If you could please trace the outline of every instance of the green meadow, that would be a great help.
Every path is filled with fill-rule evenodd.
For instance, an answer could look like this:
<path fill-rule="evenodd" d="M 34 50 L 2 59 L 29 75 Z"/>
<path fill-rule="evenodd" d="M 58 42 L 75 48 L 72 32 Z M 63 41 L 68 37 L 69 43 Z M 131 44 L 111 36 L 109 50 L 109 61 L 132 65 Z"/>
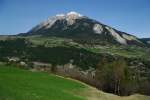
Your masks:
<path fill-rule="evenodd" d="M 14 67 L 2 66 L 1 64 L 0 69 L 0 100 L 84 100 L 84 98 L 79 96 L 74 93 L 74 91 L 80 92 L 85 86 L 79 83 L 65 79 L 46 73 L 36 72 L 32 72 L 15 68 Z"/>
<path fill-rule="evenodd" d="M 122 97 L 107 93 L 105 93 L 83 83 L 75 80 L 61 77 L 47 73 L 41 72 L 33 72 L 26 70 L 21 69 L 11 66 L 6 66 L 2 64 L 0 64 L 0 100 L 150 100 L 150 97 L 148 96 L 141 95 L 137 94 L 131 96 L 123 97 Z"/>

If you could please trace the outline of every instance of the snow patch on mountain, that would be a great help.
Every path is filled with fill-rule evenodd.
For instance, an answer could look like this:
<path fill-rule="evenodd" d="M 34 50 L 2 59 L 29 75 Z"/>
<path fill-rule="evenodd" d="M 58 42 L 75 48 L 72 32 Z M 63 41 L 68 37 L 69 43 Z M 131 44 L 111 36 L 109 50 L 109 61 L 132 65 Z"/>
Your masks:
<path fill-rule="evenodd" d="M 76 12 L 70 12 L 66 14 L 58 14 L 55 16 L 47 18 L 49 19 L 45 21 L 33 29 L 35 30 L 35 31 L 43 27 L 46 29 L 51 28 L 53 24 L 56 24 L 54 23 L 58 20 L 66 20 L 68 25 L 73 25 L 75 22 L 75 20 L 82 17 L 82 15 Z"/>
<path fill-rule="evenodd" d="M 102 25 L 98 24 L 95 24 L 93 28 L 94 32 L 98 34 L 101 34 L 103 32 L 103 28 Z"/>
<path fill-rule="evenodd" d="M 76 19 L 83 17 L 82 16 L 82 15 L 76 12 L 69 12 L 71 13 L 67 13 L 66 16 L 67 24 L 69 25 L 73 25 L 75 23 Z"/>
<path fill-rule="evenodd" d="M 68 13 L 67 12 L 67 16 L 76 16 L 81 17 L 84 16 L 76 12 L 72 11 Z"/>
<path fill-rule="evenodd" d="M 117 41 L 121 44 L 127 45 L 127 41 L 123 38 L 113 29 L 109 27 L 106 27 L 106 28 Z"/>

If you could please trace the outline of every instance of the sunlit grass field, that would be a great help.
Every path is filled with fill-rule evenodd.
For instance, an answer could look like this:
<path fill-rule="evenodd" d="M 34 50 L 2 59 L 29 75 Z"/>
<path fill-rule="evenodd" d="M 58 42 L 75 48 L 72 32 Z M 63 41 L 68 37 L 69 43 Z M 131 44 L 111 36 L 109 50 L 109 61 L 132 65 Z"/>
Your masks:
<path fill-rule="evenodd" d="M 68 80 L 46 73 L 36 72 L 32 72 L 15 68 L 13 67 L 4 66 L 0 65 L 0 100 L 84 100 L 84 98 L 77 95 L 73 92 L 76 91 L 78 92 L 83 91 L 81 90 L 87 86 L 85 86 L 79 83 L 73 82 L 75 81 Z"/>
<path fill-rule="evenodd" d="M 72 79 L 68 79 L 61 77 L 56 76 L 48 73 L 37 72 L 33 72 L 26 70 L 21 69 L 11 66 L 6 66 L 2 64 L 0 64 L 0 100 L 150 100 L 150 96 L 146 96 L 137 94 L 130 96 L 122 97 L 107 93 L 105 93 L 83 83 Z"/>

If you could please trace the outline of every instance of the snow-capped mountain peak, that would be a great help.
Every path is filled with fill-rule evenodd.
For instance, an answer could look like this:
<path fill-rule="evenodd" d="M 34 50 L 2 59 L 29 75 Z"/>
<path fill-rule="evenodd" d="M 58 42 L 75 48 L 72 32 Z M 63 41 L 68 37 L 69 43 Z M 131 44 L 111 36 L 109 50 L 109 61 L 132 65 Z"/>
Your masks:
<path fill-rule="evenodd" d="M 141 45 L 142 44 L 139 40 L 139 39 L 134 36 L 131 35 L 117 30 L 113 28 L 103 24 L 98 21 L 91 19 L 76 12 L 73 11 L 66 14 L 57 14 L 56 16 L 50 17 L 45 21 L 35 27 L 28 32 L 27 35 L 39 34 L 44 35 L 61 36 L 70 37 L 74 38 L 77 36 L 83 40 L 87 38 L 90 38 L 89 41 L 93 41 L 97 39 L 100 41 L 105 41 L 113 43 L 111 42 L 113 42 L 125 45 L 132 44 L 137 44 Z M 68 35 L 69 34 L 71 35 Z"/>
<path fill-rule="evenodd" d="M 68 13 L 67 12 L 67 16 L 76 16 L 81 17 L 84 16 L 79 13 L 72 11 Z"/>
<path fill-rule="evenodd" d="M 73 25 L 75 22 L 75 20 L 83 17 L 84 16 L 76 12 L 72 11 L 66 14 L 58 14 L 55 16 L 47 18 L 49 19 L 45 21 L 40 24 L 31 30 L 34 30 L 35 31 L 43 27 L 46 29 L 50 28 L 54 25 L 56 21 L 61 20 L 66 20 L 68 25 Z"/>

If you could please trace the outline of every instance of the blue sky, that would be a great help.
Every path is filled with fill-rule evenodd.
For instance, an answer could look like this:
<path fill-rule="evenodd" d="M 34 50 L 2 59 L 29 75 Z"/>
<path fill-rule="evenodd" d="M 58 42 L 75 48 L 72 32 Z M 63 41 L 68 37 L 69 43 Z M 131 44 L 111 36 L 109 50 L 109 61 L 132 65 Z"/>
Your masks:
<path fill-rule="evenodd" d="M 29 31 L 30 29 L 42 21 L 46 19 L 50 16 L 52 16 L 61 13 L 66 13 L 71 11 L 75 11 L 94 19 L 95 19 L 103 23 L 111 26 L 119 30 L 135 35 L 139 37 L 150 37 L 150 0 L 0 0 L 0 33 L 1 35 L 10 34 L 15 34 Z"/>

